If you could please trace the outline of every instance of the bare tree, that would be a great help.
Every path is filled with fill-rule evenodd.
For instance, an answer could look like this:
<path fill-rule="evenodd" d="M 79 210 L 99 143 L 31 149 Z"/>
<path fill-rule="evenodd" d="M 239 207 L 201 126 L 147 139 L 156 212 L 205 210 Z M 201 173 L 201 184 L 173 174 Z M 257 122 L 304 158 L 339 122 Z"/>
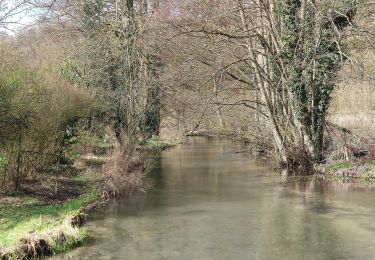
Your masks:
<path fill-rule="evenodd" d="M 261 0 L 244 1 L 240 0 L 228 0 L 226 1 L 202 1 L 174 2 L 174 14 L 166 18 L 175 33 L 170 38 L 176 44 L 178 37 L 189 41 L 185 44 L 180 42 L 184 51 L 191 51 L 188 55 L 184 55 L 186 67 L 199 68 L 203 72 L 201 64 L 211 68 L 211 75 L 203 85 L 220 75 L 224 75 L 232 88 L 238 84 L 249 91 L 249 102 L 226 102 L 235 105 L 239 104 L 251 107 L 267 122 L 267 128 L 273 136 L 273 140 L 279 159 L 282 164 L 321 161 L 325 152 L 323 146 L 326 116 L 336 82 L 337 72 L 347 58 L 345 47 L 342 43 L 342 35 L 346 28 L 351 25 L 357 9 L 355 1 L 315 1 L 299 0 L 281 1 L 273 0 L 269 1 Z M 199 43 L 199 46 L 192 46 L 192 43 Z"/>

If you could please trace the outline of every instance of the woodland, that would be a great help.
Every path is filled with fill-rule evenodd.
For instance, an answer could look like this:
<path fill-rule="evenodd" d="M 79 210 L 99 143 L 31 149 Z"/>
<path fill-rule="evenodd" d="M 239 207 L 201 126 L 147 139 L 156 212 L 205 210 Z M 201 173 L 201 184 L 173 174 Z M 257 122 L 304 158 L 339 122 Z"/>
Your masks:
<path fill-rule="evenodd" d="M 327 165 L 335 165 L 329 169 L 341 169 L 343 165 L 373 165 L 375 95 L 373 90 L 375 66 L 374 27 L 375 3 L 364 0 L 0 0 L 0 212 L 0 218 L 7 219 L 6 210 L 14 210 L 15 219 L 20 209 L 10 209 L 10 204 L 20 204 L 26 213 L 20 213 L 19 219 L 35 219 L 43 213 L 46 205 L 64 205 L 54 209 L 53 219 L 61 219 L 61 211 L 73 213 L 64 203 L 73 203 L 75 225 L 83 215 L 81 208 L 93 202 L 148 187 L 146 174 L 153 157 L 168 146 L 182 142 L 188 135 L 218 136 L 246 143 L 252 155 L 260 157 L 276 167 L 296 170 L 301 175 L 315 174 Z M 0 233 L 0 254 L 5 259 L 22 256 L 34 257 L 46 252 L 40 239 L 28 240 L 22 243 L 38 245 L 34 251 L 19 247 L 15 250 L 1 249 L 15 245 L 23 232 L 3 237 Z M 79 243 L 84 234 L 74 233 L 68 245 L 59 245 L 53 237 L 53 252 L 60 252 Z M 9 232 L 14 220 L 0 221 L 0 231 Z M 52 229 L 56 224 L 49 224 L 36 230 Z"/>

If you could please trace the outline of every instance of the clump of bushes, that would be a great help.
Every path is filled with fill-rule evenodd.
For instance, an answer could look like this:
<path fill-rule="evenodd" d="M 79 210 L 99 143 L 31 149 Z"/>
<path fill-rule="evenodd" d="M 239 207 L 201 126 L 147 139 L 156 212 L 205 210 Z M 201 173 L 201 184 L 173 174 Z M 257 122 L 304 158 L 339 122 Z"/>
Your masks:
<path fill-rule="evenodd" d="M 0 190 L 18 190 L 25 179 L 30 178 L 37 174 L 37 170 L 51 164 L 62 160 L 65 150 L 71 143 L 73 136 L 67 137 L 71 128 L 76 122 L 83 121 L 90 117 L 97 107 L 95 96 L 85 89 L 70 83 L 55 71 L 41 69 L 31 65 L 28 57 L 17 49 L 10 51 L 10 48 L 14 48 L 14 44 L 1 44 L 0 49 Z"/>

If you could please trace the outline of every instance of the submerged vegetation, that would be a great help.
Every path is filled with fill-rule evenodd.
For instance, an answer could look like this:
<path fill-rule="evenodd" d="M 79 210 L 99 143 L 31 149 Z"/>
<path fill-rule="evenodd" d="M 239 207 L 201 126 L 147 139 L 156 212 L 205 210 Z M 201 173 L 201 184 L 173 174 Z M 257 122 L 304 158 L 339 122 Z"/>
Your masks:
<path fill-rule="evenodd" d="M 360 177 L 369 180 L 375 178 L 373 164 L 375 152 L 371 130 L 361 126 L 353 129 L 333 116 L 345 110 L 344 94 L 352 98 L 362 83 L 372 86 L 374 48 L 371 43 L 373 39 L 373 4 L 354 0 L 318 1 L 296 0 L 247 1 L 221 0 L 71 0 L 67 1 L 33 0 L 0 1 L 0 254 L 3 259 L 29 257 L 58 253 L 83 242 L 88 236 L 73 220 L 80 223 L 89 204 L 115 196 L 144 190 L 150 186 L 145 177 L 152 158 L 171 143 L 181 142 L 181 137 L 187 135 L 217 135 L 244 140 L 251 150 L 275 162 L 282 167 L 298 168 L 302 174 L 312 174 L 314 168 L 324 168 L 327 175 Z M 29 24 L 25 27 L 15 21 L 26 15 Z M 371 111 L 360 111 L 371 117 Z"/>

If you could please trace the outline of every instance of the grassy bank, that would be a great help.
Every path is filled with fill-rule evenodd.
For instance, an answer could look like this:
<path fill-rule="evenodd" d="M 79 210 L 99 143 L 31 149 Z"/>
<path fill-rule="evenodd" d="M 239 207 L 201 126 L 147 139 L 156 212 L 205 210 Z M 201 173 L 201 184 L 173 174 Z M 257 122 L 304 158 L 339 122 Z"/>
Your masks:
<path fill-rule="evenodd" d="M 73 216 L 77 215 L 81 209 L 96 200 L 98 196 L 96 192 L 91 193 L 59 205 L 44 205 L 32 198 L 26 198 L 21 202 L 14 202 L 11 204 L 4 204 L 0 205 L 0 216 L 1 220 L 0 227 L 1 232 L 0 235 L 0 243 L 4 246 L 11 246 L 15 244 L 26 235 L 32 233 L 41 233 L 50 230 L 59 225 L 69 218 L 73 221 Z"/>
<path fill-rule="evenodd" d="M 357 181 L 359 180 L 373 183 L 375 180 L 375 161 L 363 162 L 357 162 L 339 161 L 341 162 L 330 163 L 323 166 L 319 166 L 317 170 L 322 173 L 326 178 L 343 180 L 348 181 Z"/>
<path fill-rule="evenodd" d="M 0 253 L 3 259 L 11 259 L 30 258 L 44 255 L 57 254 L 84 243 L 88 237 L 86 231 L 79 228 L 83 208 L 96 200 L 98 196 L 94 191 L 62 204 L 56 205 L 44 205 L 33 198 L 25 198 L 17 203 L 7 204 L 4 203 L 0 205 L 0 244 L 2 245 Z"/>
<path fill-rule="evenodd" d="M 61 167 L 52 167 L 41 172 L 39 177 L 25 182 L 20 191 L 16 193 L 4 193 L 0 194 L 0 259 L 24 259 L 60 253 L 78 245 L 84 244 L 88 237 L 86 231 L 80 228 L 84 218 L 84 208 L 97 201 L 100 197 L 95 188 L 95 181 L 94 176 L 97 171 L 93 171 L 92 168 L 79 169 L 72 167 Z"/>
<path fill-rule="evenodd" d="M 83 157 L 79 169 L 75 167 L 52 167 L 39 173 L 40 177 L 25 182 L 20 193 L 0 193 L 0 259 L 25 259 L 61 253 L 85 243 L 90 235 L 81 227 L 90 209 L 95 205 L 113 196 L 128 194 L 137 190 L 145 190 L 149 185 L 145 180 L 145 175 L 148 170 L 152 160 L 161 150 L 166 149 L 167 145 L 154 141 L 150 141 L 139 147 L 131 157 L 127 155 L 114 153 L 110 159 L 95 156 Z M 81 167 L 84 160 L 85 167 Z"/>

